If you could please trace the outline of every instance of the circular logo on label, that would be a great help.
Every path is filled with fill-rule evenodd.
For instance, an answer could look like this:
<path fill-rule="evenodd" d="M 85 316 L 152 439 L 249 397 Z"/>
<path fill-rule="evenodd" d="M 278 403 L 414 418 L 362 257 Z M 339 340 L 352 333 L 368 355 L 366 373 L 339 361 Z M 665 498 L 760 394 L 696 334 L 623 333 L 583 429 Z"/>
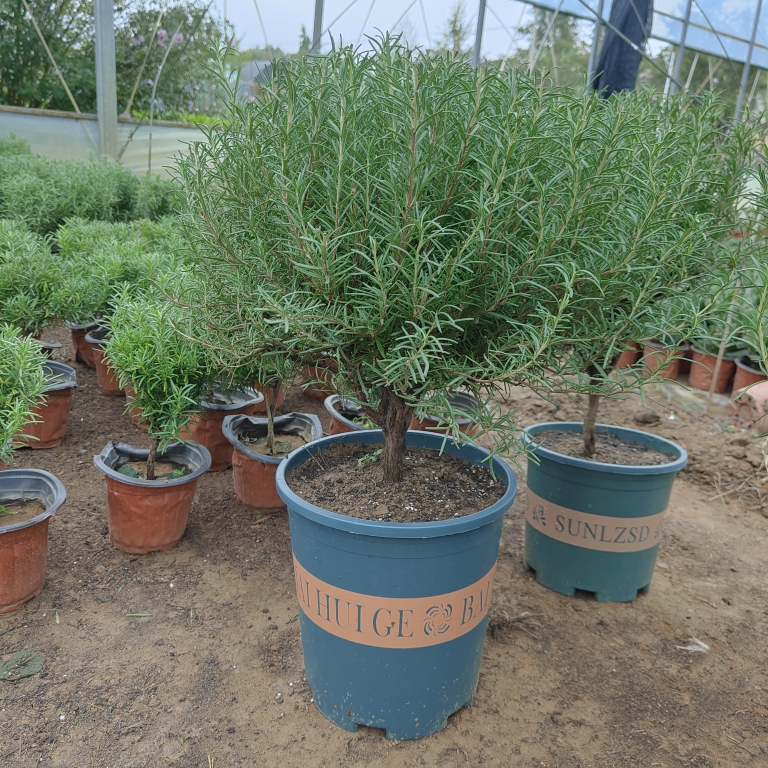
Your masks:
<path fill-rule="evenodd" d="M 446 632 L 450 629 L 450 622 L 452 615 L 452 608 L 451 604 L 440 604 L 431 607 L 426 611 L 427 617 L 424 621 L 424 635 L 440 635 Z"/>

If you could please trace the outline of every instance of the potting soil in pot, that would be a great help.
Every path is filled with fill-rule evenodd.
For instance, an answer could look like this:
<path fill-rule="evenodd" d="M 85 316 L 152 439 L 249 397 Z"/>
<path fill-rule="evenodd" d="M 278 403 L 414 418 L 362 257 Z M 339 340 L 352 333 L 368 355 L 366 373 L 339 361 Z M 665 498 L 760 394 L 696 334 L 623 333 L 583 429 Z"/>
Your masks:
<path fill-rule="evenodd" d="M 23 500 L 6 501 L 0 505 L 0 526 L 10 523 L 16 523 L 31 519 L 44 512 L 47 508 L 38 500 Z"/>
<path fill-rule="evenodd" d="M 490 506 L 501 498 L 506 490 L 502 483 L 493 479 L 489 471 L 457 457 L 422 448 L 409 448 L 406 453 L 403 481 L 394 485 L 383 480 L 380 448 L 356 444 L 338 444 L 324 449 L 320 461 L 308 461 L 291 474 L 289 481 L 291 489 L 304 500 L 330 511 L 367 520 L 408 523 L 446 520 L 471 514 Z"/>
<path fill-rule="evenodd" d="M 610 435 L 598 435 L 596 442 L 596 453 L 590 457 L 584 456 L 583 439 L 581 433 L 565 431 L 548 431 L 542 435 L 543 439 L 538 445 L 561 454 L 602 463 L 632 466 L 641 466 L 667 464 L 670 460 L 669 455 L 640 444 L 626 441 Z"/>
<path fill-rule="evenodd" d="M 274 453 L 267 447 L 267 436 L 252 439 L 246 438 L 242 439 L 243 444 L 253 449 L 259 453 L 269 456 L 285 456 L 297 448 L 306 445 L 307 441 L 301 435 L 276 433 L 275 436 L 275 449 Z"/>

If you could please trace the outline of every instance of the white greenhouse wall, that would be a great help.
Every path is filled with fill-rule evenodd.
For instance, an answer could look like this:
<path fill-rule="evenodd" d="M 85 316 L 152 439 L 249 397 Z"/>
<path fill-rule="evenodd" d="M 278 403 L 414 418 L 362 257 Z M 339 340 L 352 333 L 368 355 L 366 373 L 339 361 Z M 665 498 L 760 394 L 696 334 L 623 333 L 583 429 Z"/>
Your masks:
<path fill-rule="evenodd" d="M 77 115 L 69 112 L 12 107 L 0 105 L 0 138 L 8 138 L 12 133 L 29 142 L 33 153 L 59 159 L 85 160 L 97 154 L 98 140 L 98 126 L 96 115 Z M 176 153 L 183 151 L 188 142 L 204 139 L 204 135 L 198 127 L 191 124 L 156 121 L 152 129 L 152 172 L 166 175 Z M 135 119 L 118 118 L 118 150 L 128 143 L 120 162 L 137 174 L 147 173 L 149 164 L 149 128 L 146 122 L 140 125 L 140 121 Z M 134 135 L 129 143 L 129 137 L 135 129 Z"/>

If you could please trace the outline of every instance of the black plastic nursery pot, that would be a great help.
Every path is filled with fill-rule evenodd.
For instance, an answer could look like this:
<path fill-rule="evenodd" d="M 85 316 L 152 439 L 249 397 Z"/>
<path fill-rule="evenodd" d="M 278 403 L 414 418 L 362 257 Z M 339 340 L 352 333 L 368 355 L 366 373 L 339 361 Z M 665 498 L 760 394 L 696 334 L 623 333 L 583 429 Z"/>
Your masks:
<path fill-rule="evenodd" d="M 45 580 L 47 568 L 49 519 L 65 502 L 66 494 L 63 484 L 53 475 L 45 471 L 33 469 L 11 469 L 0 472 L 0 504 L 21 500 L 37 500 L 45 508 L 43 512 L 27 520 L 15 522 L 13 517 L 0 517 L 0 614 L 11 612 L 20 608 L 29 600 L 41 593 Z"/>
<path fill-rule="evenodd" d="M 535 571 L 538 583 L 556 592 L 572 597 L 576 589 L 594 592 L 598 601 L 619 602 L 634 600 L 639 592 L 649 590 L 661 537 L 663 523 L 674 479 L 687 463 L 687 453 L 682 447 L 661 437 L 637 430 L 605 425 L 597 425 L 597 435 L 611 435 L 623 440 L 647 446 L 670 456 L 666 464 L 637 466 L 606 464 L 560 454 L 543 446 L 537 447 L 548 431 L 569 431 L 582 434 L 581 422 L 554 422 L 533 425 L 522 431 L 524 444 L 538 460 L 528 459 L 528 499 L 525 529 L 525 559 L 527 567 Z"/>
<path fill-rule="evenodd" d="M 464 517 L 432 523 L 390 523 L 346 517 L 307 503 L 290 489 L 292 471 L 336 442 L 376 445 L 384 443 L 381 430 L 368 430 L 330 436 L 294 451 L 277 470 L 277 490 L 288 507 L 305 669 L 316 707 L 335 724 L 354 732 L 359 724 L 386 729 L 388 739 L 416 739 L 443 729 L 450 714 L 470 704 L 477 686 L 503 516 L 514 500 L 517 480 L 507 464 L 494 457 L 492 470 L 507 488 L 503 498 L 488 508 Z M 457 446 L 451 438 L 422 432 L 407 432 L 407 445 L 445 451 L 477 465 L 489 462 L 488 451 L 473 445 Z"/>
<path fill-rule="evenodd" d="M 247 506 L 267 512 L 277 512 L 285 506 L 276 488 L 275 477 L 279 465 L 286 460 L 286 456 L 273 456 L 261 453 L 245 443 L 244 439 L 253 440 L 267 435 L 267 418 L 234 415 L 225 417 L 221 431 L 234 448 L 232 456 L 233 476 L 236 495 L 240 502 Z M 274 418 L 275 435 L 300 435 L 307 443 L 318 440 L 322 437 L 322 426 L 318 418 L 313 414 L 291 413 Z"/>
<path fill-rule="evenodd" d="M 176 478 L 169 478 L 151 481 L 121 474 L 117 469 L 129 462 L 146 462 L 149 451 L 112 440 L 94 459 L 94 464 L 106 477 L 109 533 L 113 543 L 118 549 L 135 554 L 172 549 L 183 536 L 199 478 L 208 470 L 211 464 L 211 456 L 205 447 L 195 443 L 173 444 L 157 456 L 157 462 L 167 461 L 187 468 L 189 474 Z"/>

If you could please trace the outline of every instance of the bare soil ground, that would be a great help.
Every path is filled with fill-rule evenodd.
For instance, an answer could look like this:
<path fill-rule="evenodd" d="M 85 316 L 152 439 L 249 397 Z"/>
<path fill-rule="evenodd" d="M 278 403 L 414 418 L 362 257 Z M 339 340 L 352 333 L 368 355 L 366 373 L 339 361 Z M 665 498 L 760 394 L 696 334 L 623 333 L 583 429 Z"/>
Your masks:
<path fill-rule="evenodd" d="M 724 421 L 691 413 L 666 389 L 657 389 L 659 423 L 642 427 L 682 443 L 691 453 L 691 464 L 677 481 L 652 589 L 630 604 L 599 604 L 588 594 L 568 599 L 540 587 L 522 565 L 524 489 L 505 520 L 490 629 L 474 705 L 454 715 L 443 732 L 416 742 L 391 743 L 375 728 L 346 733 L 325 720 L 312 704 L 303 671 L 286 514 L 263 518 L 236 502 L 230 471 L 202 477 L 185 538 L 173 552 L 136 557 L 116 551 L 107 537 L 105 483 L 91 459 L 113 437 L 145 447 L 147 439 L 122 412 L 125 400 L 101 396 L 93 373 L 76 364 L 79 382 L 67 437 L 60 449 L 18 452 L 17 466 L 46 468 L 61 477 L 69 499 L 51 523 L 48 579 L 43 593 L 17 613 L 0 617 L 0 656 L 25 649 L 43 653 L 48 661 L 40 674 L 0 686 L 0 766 L 91 768 L 204 768 L 297 767 L 526 766 L 574 768 L 592 766 L 768 766 L 768 584 L 768 519 L 761 514 L 767 484 L 757 440 L 729 429 Z M 516 409 L 523 425 L 539 421 L 579 419 L 578 406 L 563 398 L 554 406 L 525 391 L 514 391 L 505 406 Z M 601 421 L 631 426 L 642 404 L 637 397 L 604 404 Z M 326 419 L 321 405 L 292 390 L 284 410 L 311 411 Z M 693 636 L 709 646 L 707 653 L 684 650 Z M 73 365 L 68 344 L 57 358 Z M 66 340 L 58 329 L 45 337 Z"/>

